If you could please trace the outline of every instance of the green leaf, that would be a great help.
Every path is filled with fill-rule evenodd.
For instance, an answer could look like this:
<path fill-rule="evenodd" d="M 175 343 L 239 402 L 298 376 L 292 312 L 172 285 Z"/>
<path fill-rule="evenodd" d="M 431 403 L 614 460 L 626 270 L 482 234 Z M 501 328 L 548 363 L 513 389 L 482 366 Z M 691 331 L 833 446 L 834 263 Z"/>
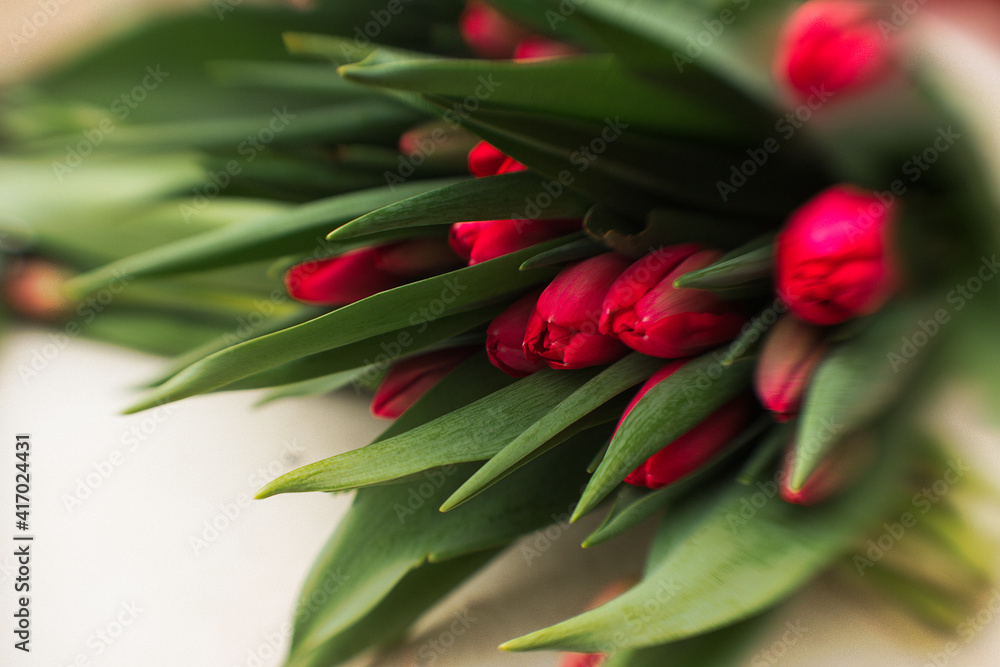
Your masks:
<path fill-rule="evenodd" d="M 259 407 L 278 400 L 306 396 L 311 396 L 331 393 L 356 383 L 368 372 L 372 372 L 378 377 L 379 369 L 368 366 L 365 367 L 339 372 L 291 383 L 270 391 L 262 398 L 256 402 L 255 406 Z"/>
<path fill-rule="evenodd" d="M 541 209 L 534 202 L 539 195 L 544 195 L 543 180 L 528 171 L 462 181 L 408 198 L 370 212 L 338 228 L 329 234 L 328 239 L 341 241 L 387 231 L 432 225 L 443 225 L 458 222 L 503 219 L 581 218 L 590 206 L 585 200 L 570 193 L 554 198 L 550 206 Z"/>
<path fill-rule="evenodd" d="M 922 316 L 932 317 L 933 310 L 927 311 L 916 304 L 897 301 L 870 318 L 869 326 L 855 337 L 833 348 L 817 368 L 810 382 L 797 423 L 796 444 L 790 482 L 792 490 L 800 489 L 828 452 L 842 439 L 881 413 L 907 383 L 920 358 L 910 359 L 903 357 L 900 351 L 906 333 L 913 330 Z"/>
<path fill-rule="evenodd" d="M 474 497 L 504 477 L 554 446 L 552 439 L 567 428 L 626 390 L 644 381 L 663 365 L 662 360 L 633 353 L 600 372 L 525 429 L 485 464 L 451 497 L 440 508 L 441 512 L 449 511 Z"/>
<path fill-rule="evenodd" d="M 621 487 L 609 513 L 600 526 L 583 541 L 582 546 L 586 548 L 600 544 L 621 535 L 667 506 L 674 500 L 693 490 L 705 485 L 707 481 L 719 474 L 720 468 L 729 465 L 731 457 L 748 443 L 756 438 L 771 423 L 771 418 L 765 415 L 753 423 L 729 443 L 720 454 L 703 468 L 684 478 L 655 491 L 640 489 L 627 484 Z"/>
<path fill-rule="evenodd" d="M 296 650 L 283 667 L 329 667 L 343 662 L 369 647 L 390 645 L 403 639 L 409 626 L 453 589 L 495 557 L 499 550 L 486 550 L 439 563 L 423 563 L 410 570 L 378 604 L 352 625 L 331 636 L 314 650 Z M 300 603 L 300 615 L 308 610 L 309 598 Z"/>
<path fill-rule="evenodd" d="M 227 391 L 262 388 L 306 381 L 333 373 L 345 372 L 362 367 L 370 367 L 363 377 L 370 378 L 377 375 L 393 361 L 420 351 L 491 321 L 504 309 L 501 305 L 496 304 L 439 318 L 369 338 L 361 341 L 297 359 L 223 386 L 218 390 Z M 483 344 L 480 337 L 477 342 Z"/>
<path fill-rule="evenodd" d="M 257 494 L 262 498 L 280 493 L 314 491 L 340 491 L 391 481 L 438 466 L 484 460 L 494 455 L 513 439 L 597 374 L 594 370 L 558 371 L 545 369 L 466 406 L 393 437 L 379 440 L 373 444 L 296 469 L 274 480 Z"/>
<path fill-rule="evenodd" d="M 704 268 L 686 273 L 674 281 L 674 286 L 680 288 L 708 289 L 713 290 L 729 290 L 762 284 L 769 285 L 774 263 L 773 235 L 769 235 L 764 239 L 758 240 L 725 256 L 718 261 Z"/>
<path fill-rule="evenodd" d="M 892 510 L 904 490 L 908 437 L 897 432 L 879 452 L 879 459 L 862 482 L 850 492 L 821 505 L 805 507 L 782 502 L 776 496 L 778 487 L 772 481 L 764 485 L 770 497 L 751 514 L 746 508 L 751 491 L 737 482 L 728 482 L 692 499 L 681 512 L 664 518 L 644 579 L 629 591 L 594 610 L 504 644 L 501 648 L 512 650 L 562 649 L 586 652 L 606 652 L 654 645 L 692 637 L 756 615 L 790 594 L 851 546 L 857 536 Z"/>
<path fill-rule="evenodd" d="M 748 649 L 764 628 L 771 614 L 762 614 L 702 635 L 670 643 L 646 648 L 623 651 L 612 654 L 601 667 L 732 667 L 737 664 L 739 659 L 745 657 Z"/>
<path fill-rule="evenodd" d="M 452 178 L 404 184 L 393 188 L 383 187 L 315 201 L 275 215 L 261 216 L 147 251 L 108 265 L 90 273 L 79 276 L 67 284 L 67 289 L 76 294 L 84 294 L 102 287 L 109 279 L 118 275 L 142 276 L 206 270 L 291 254 L 308 255 L 311 249 L 325 253 L 326 243 L 323 238 L 330 229 L 382 206 L 456 181 Z"/>
<path fill-rule="evenodd" d="M 584 492 L 573 516 L 574 521 L 590 511 L 620 483 L 626 475 L 651 456 L 667 446 L 749 387 L 753 364 L 744 363 L 724 368 L 720 366 L 713 352 L 690 361 L 648 391 L 629 413 L 614 436 L 608 451 Z M 703 390 L 698 384 L 708 384 Z"/>
<path fill-rule="evenodd" d="M 521 265 L 520 270 L 525 270 L 559 265 L 588 258 L 607 251 L 607 247 L 588 238 L 579 238 L 581 239 L 567 241 L 563 245 L 536 256 Z"/>
<path fill-rule="evenodd" d="M 382 292 L 291 328 L 244 342 L 216 353 L 181 372 L 128 410 L 134 412 L 213 390 L 292 360 L 350 344 L 409 326 L 413 326 L 513 295 L 554 276 L 555 270 L 546 269 L 524 272 L 515 270 L 526 259 L 557 244 L 558 239 L 485 262 Z"/>
<path fill-rule="evenodd" d="M 583 468 L 592 451 L 585 448 L 567 448 L 555 451 L 511 477 L 474 502 L 447 514 L 437 513 L 436 508 L 476 466 L 469 464 L 430 470 L 412 483 L 373 487 L 359 490 L 348 516 L 341 522 L 305 585 L 301 599 L 306 602 L 334 576 L 342 583 L 328 597 L 329 601 L 303 619 L 300 613 L 293 643 L 293 655 L 309 655 L 365 617 L 393 591 L 406 574 L 424 562 L 437 563 L 503 546 L 518 536 L 551 523 L 552 515 L 565 513 L 585 476 Z"/>
<path fill-rule="evenodd" d="M 612 55 L 585 55 L 568 58 L 516 62 L 484 59 L 466 60 L 446 59 L 398 61 L 382 63 L 368 61 L 340 67 L 340 74 L 351 81 L 434 97 L 449 98 L 458 110 L 467 97 L 475 94 L 478 107 L 602 123 L 609 117 L 619 117 L 633 128 L 664 134 L 708 136 L 714 138 L 747 138 L 747 116 L 728 106 L 710 104 L 677 77 L 678 85 L 670 89 L 652 85 L 622 68 Z"/>

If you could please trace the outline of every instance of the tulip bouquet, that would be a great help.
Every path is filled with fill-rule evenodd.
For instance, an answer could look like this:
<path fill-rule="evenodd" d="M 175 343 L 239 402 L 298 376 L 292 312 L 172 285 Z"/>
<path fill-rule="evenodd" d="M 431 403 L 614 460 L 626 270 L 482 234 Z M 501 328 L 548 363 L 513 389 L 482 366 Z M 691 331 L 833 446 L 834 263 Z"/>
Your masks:
<path fill-rule="evenodd" d="M 0 119 L 9 165 L 35 169 L 26 186 L 3 193 L 21 224 L 6 224 L 8 260 L 44 271 L 7 270 L 7 301 L 17 314 L 60 318 L 120 281 L 122 321 L 103 330 L 123 344 L 163 338 L 162 352 L 184 352 L 131 411 L 212 392 L 264 388 L 283 398 L 354 388 L 373 390 L 372 413 L 396 421 L 372 444 L 297 469 L 264 486 L 259 494 L 357 491 L 352 505 L 301 590 L 288 666 L 330 666 L 402 638 L 416 619 L 520 536 L 545 527 L 571 506 L 571 520 L 604 512 L 583 547 L 627 537 L 638 525 L 658 522 L 644 575 L 587 612 L 503 644 L 504 650 L 565 649 L 567 665 L 730 665 L 765 612 L 822 572 L 836 566 L 893 595 L 928 624 L 953 631 L 992 579 L 989 555 L 960 502 L 985 486 L 932 434 L 922 413 L 946 375 L 995 380 L 989 335 L 996 321 L 997 209 L 988 163 L 968 124 L 975 113 L 932 52 L 934 27 L 954 20 L 959 5 L 832 0 L 530 1 L 367 0 L 353 3 L 320 2 L 307 13 L 216 4 L 210 14 L 156 22 L 41 82 L 9 93 Z M 108 126 L 95 103 L 161 60 L 168 78 Z M 930 492 L 936 509 L 885 554 L 855 547 L 918 514 Z M 37 295 L 48 282 L 62 286 L 54 307 Z M 47 201 L 52 180 L 65 206 Z M 130 303 L 153 319 L 136 321 Z"/>

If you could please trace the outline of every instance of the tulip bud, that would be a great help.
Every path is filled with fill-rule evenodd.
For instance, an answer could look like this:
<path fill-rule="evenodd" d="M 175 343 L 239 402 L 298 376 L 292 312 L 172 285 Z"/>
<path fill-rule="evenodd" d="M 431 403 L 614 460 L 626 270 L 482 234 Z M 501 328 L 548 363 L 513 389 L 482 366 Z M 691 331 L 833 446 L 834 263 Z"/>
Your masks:
<path fill-rule="evenodd" d="M 370 409 L 374 416 L 386 419 L 396 419 L 401 415 L 437 383 L 475 352 L 476 348 L 467 347 L 441 350 L 407 358 L 394 363 L 374 394 Z"/>
<path fill-rule="evenodd" d="M 756 369 L 755 382 L 756 393 L 765 407 L 775 413 L 777 421 L 785 421 L 798 413 L 804 392 L 814 371 L 825 355 L 827 347 L 823 329 L 806 323 L 792 315 L 786 315 L 777 322 L 767 337 Z"/>
<path fill-rule="evenodd" d="M 602 333 L 616 337 L 633 349 L 647 355 L 668 358 L 687 357 L 734 338 L 746 319 L 733 302 L 724 300 L 709 291 L 674 287 L 673 283 L 681 275 L 707 266 L 721 257 L 719 252 L 701 249 L 697 244 L 684 244 L 659 249 L 636 261 L 613 283 L 602 306 L 600 329 Z"/>
<path fill-rule="evenodd" d="M 479 222 L 456 223 L 452 225 L 449 236 L 452 249 L 472 265 L 498 257 L 580 230 L 581 224 L 579 220 L 572 219 L 536 220 L 511 219 Z"/>
<path fill-rule="evenodd" d="M 459 20 L 459 28 L 464 41 L 476 53 L 482 57 L 493 59 L 507 59 L 512 56 L 517 44 L 524 39 L 530 36 L 530 32 L 513 22 L 491 6 L 477 0 L 469 0 Z"/>
<path fill-rule="evenodd" d="M 580 53 L 577 49 L 569 45 L 556 41 L 534 36 L 526 39 L 518 43 L 513 56 L 515 60 L 546 59 L 571 56 Z"/>
<path fill-rule="evenodd" d="M 401 277 L 381 270 L 377 265 L 378 252 L 373 246 L 348 252 L 336 257 L 311 261 L 294 266 L 286 272 L 284 282 L 290 296 L 299 301 L 315 305 L 339 306 L 351 303 L 385 290 L 400 286 L 404 281 Z"/>
<path fill-rule="evenodd" d="M 73 276 L 70 271 L 48 260 L 34 257 L 12 259 L 10 266 L 3 267 L 2 301 L 15 313 L 30 320 L 43 321 L 57 321 L 71 315 L 72 305 L 63 292 L 63 285 Z"/>
<path fill-rule="evenodd" d="M 795 442 L 790 446 L 784 460 L 780 493 L 783 500 L 790 503 L 802 505 L 812 505 L 820 503 L 849 488 L 867 470 L 873 459 L 875 444 L 865 431 L 849 436 L 836 444 L 832 451 L 827 454 L 800 489 L 794 490 L 789 485 L 792 475 L 792 465 L 794 460 Z"/>
<path fill-rule="evenodd" d="M 534 309 L 542 290 L 538 289 L 520 298 L 496 317 L 487 329 L 486 348 L 490 360 L 493 365 L 512 377 L 523 377 L 539 370 L 545 366 L 541 361 L 529 362 L 525 354 L 523 343 L 529 319 Z"/>
<path fill-rule="evenodd" d="M 744 427 L 752 413 L 753 401 L 748 395 L 741 395 L 720 408 L 703 421 L 682 435 L 648 459 L 626 477 L 624 481 L 634 486 L 656 489 L 666 486 L 683 478 L 705 465 L 726 447 Z M 670 362 L 649 378 L 629 404 L 618 423 L 617 430 L 634 407 L 646 393 L 682 367 L 687 361 L 680 360 Z"/>
<path fill-rule="evenodd" d="M 891 71 L 892 56 L 889 42 L 878 25 L 879 17 L 875 3 L 850 0 L 812 0 L 801 5 L 791 16 L 784 28 L 774 66 L 775 75 L 804 97 L 820 92 L 831 93 L 850 88 L 858 88 L 877 81 Z"/>
<path fill-rule="evenodd" d="M 894 203 L 885 204 L 877 197 L 851 186 L 839 185 L 824 191 L 795 212 L 777 239 L 776 268 L 777 292 L 795 315 L 808 322 L 821 325 L 831 325 L 877 311 L 897 289 L 898 279 L 890 247 L 890 237 L 895 211 Z"/>
<path fill-rule="evenodd" d="M 446 240 L 437 238 L 417 238 L 375 247 L 375 266 L 379 269 L 398 276 L 418 278 L 437 274 L 458 268 L 462 265 L 461 258 L 457 256 Z"/>
<path fill-rule="evenodd" d="M 470 150 L 468 158 L 469 170 L 476 178 L 520 171 L 527 169 L 525 165 L 507 156 L 486 141 L 481 141 Z"/>
<path fill-rule="evenodd" d="M 628 348 L 619 341 L 598 331 L 598 322 L 604 297 L 614 281 L 629 265 L 629 260 L 613 252 L 600 255 L 566 266 L 542 293 L 528 323 L 524 344 L 525 353 L 529 362 L 545 361 L 553 369 L 573 369 L 611 363 L 628 353 Z"/>

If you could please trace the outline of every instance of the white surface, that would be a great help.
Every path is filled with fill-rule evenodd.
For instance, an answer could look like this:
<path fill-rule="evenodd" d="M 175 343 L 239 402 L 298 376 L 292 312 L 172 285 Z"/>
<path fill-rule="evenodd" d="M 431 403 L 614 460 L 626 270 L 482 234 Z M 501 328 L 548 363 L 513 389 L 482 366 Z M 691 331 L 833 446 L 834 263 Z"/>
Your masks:
<path fill-rule="evenodd" d="M 175 405 L 170 414 L 154 412 L 125 417 L 115 414 L 134 394 L 129 390 L 159 369 L 161 361 L 74 338 L 36 375 L 23 380 L 20 371 L 52 350 L 50 333 L 32 329 L 7 338 L 0 349 L 0 503 L 0 591 L 0 617 L 11 619 L 13 433 L 32 433 L 32 532 L 36 537 L 32 567 L 32 654 L 14 652 L 8 623 L 0 624 L 0 665 L 126 667 L 257 667 L 278 665 L 288 640 L 283 631 L 304 573 L 347 505 L 349 497 L 298 493 L 250 503 L 243 501 L 266 480 L 296 466 L 366 443 L 383 426 L 368 417 L 364 399 L 347 393 L 324 399 L 300 399 L 251 410 L 256 393 L 195 398 Z M 578 610 L 623 565 L 637 573 L 643 549 L 624 540 L 583 552 L 577 547 L 588 526 L 555 533 L 551 548 L 528 565 L 518 546 L 421 624 L 411 644 L 380 659 L 378 667 L 436 664 L 440 667 L 553 666 L 553 654 L 504 655 L 493 649 L 501 641 L 556 621 Z M 922 667 L 950 641 L 943 637 L 913 638 L 896 610 L 825 580 L 801 594 L 776 617 L 774 633 L 761 638 L 745 659 L 747 665 L 874 665 Z M 995 665 L 1000 649 L 1000 626 L 989 612 L 985 628 L 946 663 L 958 667 Z M 976 430 L 971 435 L 978 448 L 977 467 L 997 478 L 996 438 Z M 961 412 L 971 403 L 960 397 L 944 408 L 956 426 L 978 423 L 978 416 Z M 472 620 L 446 652 L 436 652 L 434 639 L 452 643 L 449 628 L 456 615 Z M 97 633 L 117 634 L 116 620 L 130 604 L 140 611 L 109 645 Z M 92 495 L 70 509 L 66 501 L 91 474 Z M 784 645 L 785 622 L 797 624 L 804 632 L 794 644 Z M 115 451 L 122 453 L 120 462 L 98 485 L 94 467 L 106 470 Z M 225 506 L 235 503 L 241 510 L 225 527 Z M 205 522 L 219 522 L 219 536 L 203 535 Z M 209 542 L 195 552 L 194 536 Z M 902 653 L 903 641 L 914 647 Z"/>

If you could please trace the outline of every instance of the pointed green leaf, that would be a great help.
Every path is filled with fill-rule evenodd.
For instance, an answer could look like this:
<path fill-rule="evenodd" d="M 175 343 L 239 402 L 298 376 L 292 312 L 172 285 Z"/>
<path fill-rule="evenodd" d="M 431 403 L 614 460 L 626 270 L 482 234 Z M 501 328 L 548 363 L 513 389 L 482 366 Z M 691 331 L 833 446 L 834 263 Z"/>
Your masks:
<path fill-rule="evenodd" d="M 331 240 L 342 241 L 381 232 L 432 225 L 443 225 L 458 222 L 503 219 L 581 218 L 590 206 L 587 201 L 569 192 L 552 200 L 552 204 L 536 213 L 533 209 L 539 208 L 534 202 L 539 195 L 544 195 L 543 180 L 528 171 L 462 181 L 413 196 L 375 210 L 334 230 L 327 237 Z"/>
<path fill-rule="evenodd" d="M 765 415 L 757 420 L 742 432 L 727 445 L 720 455 L 703 468 L 684 478 L 655 491 L 640 489 L 627 484 L 621 487 L 612 507 L 602 524 L 583 541 L 582 546 L 586 548 L 600 544 L 621 535 L 669 505 L 673 500 L 701 486 L 718 474 L 723 467 L 728 466 L 732 456 L 757 437 L 771 423 L 771 418 Z"/>
<path fill-rule="evenodd" d="M 662 360 L 633 353 L 603 370 L 524 430 L 485 464 L 442 505 L 441 511 L 448 511 L 474 497 L 504 477 L 553 446 L 552 439 L 562 431 L 626 390 L 644 381 L 663 365 Z"/>
<path fill-rule="evenodd" d="M 506 643 L 502 648 L 513 650 L 563 649 L 585 652 L 608 652 L 665 643 L 698 635 L 753 616 L 790 594 L 851 546 L 859 534 L 881 521 L 895 506 L 905 488 L 908 437 L 898 433 L 887 440 L 870 472 L 851 492 L 820 505 L 805 507 L 783 502 L 773 495 L 749 517 L 745 509 L 749 490 L 735 481 L 710 489 L 712 497 L 702 495 L 687 504 L 684 518 L 671 513 L 662 523 L 663 537 L 657 539 L 645 578 L 632 589 L 597 609 Z M 621 633 L 622 626 L 630 628 L 629 633 Z"/>
<path fill-rule="evenodd" d="M 612 440 L 607 454 L 590 481 L 574 513 L 574 520 L 589 512 L 619 484 L 626 475 L 651 456 L 671 443 L 749 387 L 753 364 L 744 363 L 725 368 L 720 365 L 714 353 L 709 353 L 688 362 L 678 370 L 648 391 L 625 418 Z"/>
<path fill-rule="evenodd" d="M 324 251 L 325 245 L 323 238 L 330 229 L 387 204 L 433 189 L 456 182 L 453 178 L 404 184 L 393 188 L 383 187 L 320 200 L 274 215 L 257 217 L 138 254 L 77 277 L 66 288 L 76 294 L 84 294 L 104 286 L 108 280 L 118 275 L 137 276 L 208 270 L 258 260 L 274 258 L 289 254 L 308 255 L 314 250 Z"/>
<path fill-rule="evenodd" d="M 561 371 L 545 369 L 466 406 L 399 435 L 294 470 L 269 483 L 257 495 L 262 498 L 280 493 L 314 491 L 341 491 L 390 481 L 434 467 L 487 459 L 496 454 L 510 441 L 596 375 L 593 370 Z"/>
<path fill-rule="evenodd" d="M 547 268 L 524 273 L 515 269 L 526 259 L 559 243 L 555 240 L 468 267 L 382 292 L 297 326 L 244 342 L 216 353 L 193 365 L 150 393 L 148 397 L 128 410 L 132 412 L 214 390 L 262 371 L 302 357 L 358 342 L 408 326 L 417 326 L 441 317 L 514 295 L 538 283 L 552 278 L 556 271 Z"/>
<path fill-rule="evenodd" d="M 685 288 L 720 290 L 729 290 L 748 286 L 765 285 L 769 286 L 774 262 L 773 235 L 769 235 L 766 239 L 754 242 L 746 247 L 728 254 L 715 263 L 701 269 L 689 272 L 677 278 L 674 282 L 674 287 Z"/>
<path fill-rule="evenodd" d="M 479 98 L 479 106 L 561 118 L 598 122 L 617 117 L 634 128 L 664 133 L 744 139 L 747 135 L 746 116 L 730 107 L 706 103 L 704 97 L 691 92 L 682 82 L 670 90 L 652 85 L 622 68 L 612 55 L 586 55 L 576 57 L 516 62 L 499 60 L 465 60 L 445 59 L 400 61 L 385 63 L 364 62 L 340 67 L 340 74 L 351 81 L 435 97 L 451 97 L 458 103 L 474 92 Z"/>
<path fill-rule="evenodd" d="M 559 265 L 588 258 L 607 251 L 607 247 L 588 238 L 582 238 L 568 241 L 563 245 L 536 256 L 521 265 L 520 270 L 525 270 Z"/>
<path fill-rule="evenodd" d="M 810 382 L 797 425 L 795 455 L 792 465 L 790 485 L 793 490 L 800 488 L 835 444 L 884 410 L 909 380 L 915 366 L 921 361 L 920 357 L 911 359 L 901 356 L 901 342 L 907 333 L 915 329 L 922 316 L 932 317 L 932 311 L 927 312 L 916 303 L 895 302 L 871 317 L 867 328 L 857 336 L 833 348 L 817 368 Z"/>

